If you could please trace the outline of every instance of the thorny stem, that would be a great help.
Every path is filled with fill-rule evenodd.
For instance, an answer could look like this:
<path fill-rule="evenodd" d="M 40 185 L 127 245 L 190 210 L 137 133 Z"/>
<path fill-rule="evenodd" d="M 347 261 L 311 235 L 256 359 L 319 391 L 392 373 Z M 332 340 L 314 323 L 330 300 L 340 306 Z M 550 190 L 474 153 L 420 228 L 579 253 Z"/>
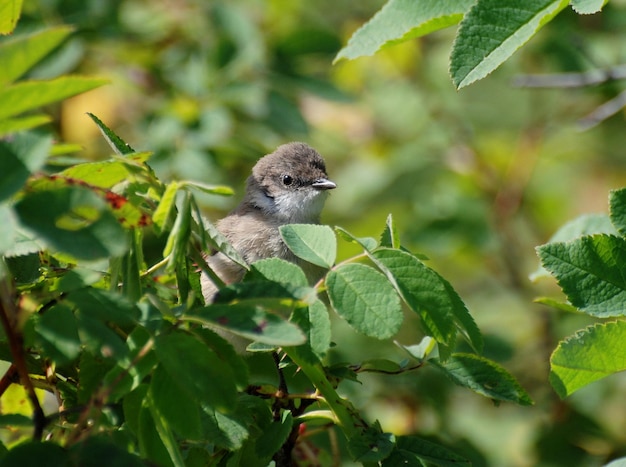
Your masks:
<path fill-rule="evenodd" d="M 29 375 L 23 344 L 23 337 L 19 328 L 18 330 L 18 320 L 19 312 L 13 299 L 12 287 L 7 277 L 0 282 L 0 319 L 9 343 L 9 345 L 13 360 L 12 364 L 15 368 L 19 377 L 21 383 L 25 389 L 33 411 L 34 430 L 33 439 L 40 441 L 46 424 L 46 418 L 40 404 L 36 394 L 35 389 Z"/>

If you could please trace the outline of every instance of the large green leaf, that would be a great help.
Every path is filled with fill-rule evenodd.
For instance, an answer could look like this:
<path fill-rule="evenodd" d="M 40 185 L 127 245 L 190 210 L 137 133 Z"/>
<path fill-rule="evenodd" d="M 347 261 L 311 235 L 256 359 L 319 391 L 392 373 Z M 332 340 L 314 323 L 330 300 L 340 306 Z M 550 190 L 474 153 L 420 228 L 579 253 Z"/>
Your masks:
<path fill-rule="evenodd" d="M 337 246 L 335 234 L 330 227 L 324 225 L 304 224 L 288 224 L 280 227 L 280 234 L 286 244 L 295 255 L 304 260 L 321 267 L 330 268 L 334 264 Z"/>
<path fill-rule="evenodd" d="M 519 384 L 505 369 L 491 360 L 472 354 L 457 353 L 452 355 L 446 362 L 439 362 L 435 359 L 428 361 L 444 372 L 452 381 L 477 393 L 495 400 L 512 402 L 522 405 L 532 405 L 533 401 L 523 388 Z"/>
<path fill-rule="evenodd" d="M 40 169 L 44 164 L 49 153 L 52 143 L 52 138 L 28 133 L 22 133 L 15 135 L 10 141 L 0 141 L 0 160 L 2 164 L 2 170 L 0 170 L 0 201 L 7 199 L 16 192 L 23 186 L 30 175 Z"/>
<path fill-rule="evenodd" d="M 48 123 L 53 119 L 49 116 L 45 115 L 29 115 L 25 116 L 0 120 L 0 136 L 4 136 L 10 133 L 15 133 L 37 127 Z"/>
<path fill-rule="evenodd" d="M 156 337 L 155 350 L 158 358 L 163 367 L 173 381 L 180 386 L 189 397 L 203 404 L 223 410 L 229 410 L 235 407 L 237 392 L 235 381 L 232 369 L 201 341 L 193 336 L 182 332 L 173 332 Z"/>
<path fill-rule="evenodd" d="M 612 224 L 622 237 L 626 237 L 626 187 L 621 189 L 611 191 L 609 199 L 610 209 L 610 219 Z M 605 232 L 609 234 L 614 232 Z"/>
<path fill-rule="evenodd" d="M 47 81 L 25 81 L 5 88 L 0 91 L 0 102 L 2 102 L 0 109 L 0 120 L 15 116 L 27 111 L 55 102 L 62 100 L 98 87 L 108 83 L 107 79 L 77 76 L 66 76 Z"/>
<path fill-rule="evenodd" d="M 464 87 L 486 76 L 498 67 L 523 45 L 541 28 L 569 4 L 569 0 L 478 0 L 465 16 L 460 26 L 451 54 L 450 73 L 457 89 Z"/>
<path fill-rule="evenodd" d="M 537 251 L 542 263 L 543 267 L 553 274 L 569 300 L 574 306 L 588 314 L 598 317 L 622 316 L 626 314 L 626 240 L 621 237 L 601 234 L 590 236 L 584 236 L 570 242 L 549 243 L 538 247 Z"/>
<path fill-rule="evenodd" d="M 61 189 L 31 193 L 25 196 L 16 206 L 16 210 L 22 223 L 37 234 L 42 240 L 55 249 L 81 259 L 91 260 L 122 255 L 128 248 L 127 234 L 108 208 L 107 204 L 93 191 L 80 187 L 69 187 Z"/>
<path fill-rule="evenodd" d="M 453 346 L 458 328 L 477 351 L 481 351 L 483 344 L 481 333 L 463 302 L 449 282 L 414 256 L 405 251 L 386 248 L 380 248 L 371 255 L 376 264 L 383 270 L 411 309 L 420 315 L 423 324 L 428 334 L 433 336 L 437 341 L 449 347 Z"/>
<path fill-rule="evenodd" d="M 9 42 L 3 43 L 0 49 L 0 63 L 2 63 L 2 72 L 0 75 L 0 87 L 12 82 L 21 76 L 42 59 L 68 37 L 74 29 L 67 26 L 60 26 L 40 31 L 28 35 L 18 36 Z"/>
<path fill-rule="evenodd" d="M 340 50 L 336 57 L 335 62 L 343 58 L 352 59 L 363 56 L 372 55 L 382 48 L 409 40 L 458 23 L 476 0 L 389 0 L 370 20 L 354 33 L 344 48 Z"/>
<path fill-rule="evenodd" d="M 565 398 L 584 386 L 620 371 L 626 370 L 626 321 L 616 321 L 607 323 L 597 324 L 580 331 L 560 343 L 552 355 L 550 361 L 551 365 L 550 382 L 557 393 L 561 398 Z"/>
<path fill-rule="evenodd" d="M 368 336 L 380 339 L 388 339 L 397 333 L 403 321 L 403 314 L 398 295 L 383 275 L 371 267 L 361 264 L 344 264 L 329 272 L 326 278 L 328 293 L 332 306 L 354 329 Z"/>
<path fill-rule="evenodd" d="M 81 344 L 78 332 L 77 322 L 71 309 L 63 304 L 57 304 L 46 310 L 36 323 L 35 330 L 39 337 L 39 342 L 47 356 L 58 365 L 65 365 L 77 358 L 81 350 Z"/>

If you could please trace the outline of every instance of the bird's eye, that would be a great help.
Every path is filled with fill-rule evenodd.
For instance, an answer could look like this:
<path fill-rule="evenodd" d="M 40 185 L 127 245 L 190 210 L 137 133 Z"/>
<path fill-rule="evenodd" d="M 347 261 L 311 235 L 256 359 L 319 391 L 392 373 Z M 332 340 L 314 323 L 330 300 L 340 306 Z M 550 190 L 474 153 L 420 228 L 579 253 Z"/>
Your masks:
<path fill-rule="evenodd" d="M 283 175 L 282 177 L 282 181 L 285 186 L 289 186 L 292 185 L 293 181 L 293 178 L 289 175 Z"/>

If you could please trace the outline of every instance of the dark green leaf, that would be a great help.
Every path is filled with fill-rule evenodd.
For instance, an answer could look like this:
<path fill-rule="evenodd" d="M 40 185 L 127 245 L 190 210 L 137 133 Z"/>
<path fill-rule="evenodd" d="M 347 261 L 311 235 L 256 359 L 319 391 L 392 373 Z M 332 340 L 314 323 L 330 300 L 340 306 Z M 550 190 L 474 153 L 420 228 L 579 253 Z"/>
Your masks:
<path fill-rule="evenodd" d="M 200 411 L 200 406 L 197 401 L 189 397 L 185 391 L 176 380 L 171 379 L 170 375 L 160 366 L 152 374 L 149 393 L 153 402 L 154 406 L 175 432 L 180 436 L 184 438 L 198 440 L 201 436 Z"/>
<path fill-rule="evenodd" d="M 101 467 L 104 460 L 108 466 L 122 467 L 144 467 L 145 463 L 137 456 L 130 453 L 125 449 L 116 444 L 112 438 L 97 435 L 88 437 L 83 441 L 73 445 L 69 450 L 73 465 L 83 467 Z"/>
<path fill-rule="evenodd" d="M 383 467 L 435 465 L 443 467 L 451 467 L 470 466 L 471 462 L 448 449 L 426 440 L 411 436 L 402 436 L 397 439 L 396 448 L 390 457 L 382 462 Z"/>
<path fill-rule="evenodd" d="M 256 442 L 256 452 L 258 456 L 262 458 L 266 457 L 270 457 L 276 452 L 277 452 L 287 439 L 293 426 L 293 418 L 290 412 L 286 411 L 283 414 L 282 419 L 272 422 L 263 432 Z"/>
<path fill-rule="evenodd" d="M 356 330 L 366 335 L 380 339 L 387 339 L 397 333 L 403 320 L 403 314 L 398 295 L 383 275 L 372 268 L 362 264 L 345 264 L 329 272 L 326 278 L 328 293 L 333 308 Z"/>
<path fill-rule="evenodd" d="M 317 300 L 308 307 L 297 308 L 293 313 L 290 320 L 299 327 L 306 336 L 307 340 L 306 343 L 294 350 L 301 352 L 302 358 L 312 363 L 324 358 L 331 344 L 331 324 L 327 308 L 321 300 Z"/>
<path fill-rule="evenodd" d="M 157 422 L 155 422 L 152 412 L 149 407 L 149 398 L 146 398 L 139 411 L 138 418 L 138 438 L 139 450 L 142 457 L 151 460 L 157 465 L 164 467 L 175 467 L 156 427 Z"/>
<path fill-rule="evenodd" d="M 29 133 L 21 133 L 16 135 L 11 141 L 0 141 L 0 161 L 2 161 L 2 170 L 0 170 L 0 201 L 7 199 L 19 190 L 23 186 L 30 175 L 40 169 L 46 161 L 52 144 L 52 138 L 45 136 L 41 136 Z"/>
<path fill-rule="evenodd" d="M 203 409 L 203 428 L 206 438 L 216 445 L 222 447 L 232 450 L 240 449 L 243 443 L 248 437 L 247 423 L 244 423 L 244 416 L 237 412 L 233 413 L 225 414 L 205 406 Z"/>
<path fill-rule="evenodd" d="M 196 310 L 186 315 L 185 318 L 211 325 L 252 340 L 274 346 L 293 346 L 303 344 L 306 339 L 301 330 L 295 325 L 274 314 L 253 305 L 214 305 Z"/>
<path fill-rule="evenodd" d="M 180 332 L 173 332 L 156 338 L 155 349 L 158 358 L 165 370 L 174 381 L 193 399 L 204 404 L 223 410 L 229 410 L 235 407 L 237 390 L 232 369 L 202 342 L 193 336 Z"/>
<path fill-rule="evenodd" d="M 337 247 L 336 238 L 331 228 L 323 225 L 307 224 L 289 224 L 280 227 L 280 234 L 284 241 L 292 252 L 298 257 L 318 266 L 325 268 L 331 268 L 335 260 Z"/>
<path fill-rule="evenodd" d="M 382 460 L 389 456 L 393 449 L 395 442 L 395 436 L 390 433 L 384 433 L 380 431 L 379 427 L 369 427 L 358 435 L 348 440 L 348 448 L 354 460 L 363 463 L 377 462 Z"/>
<path fill-rule="evenodd" d="M 113 256 L 121 256 L 128 248 L 126 233 L 100 197 L 90 190 L 78 187 L 57 190 L 36 192 L 25 196 L 16 206 L 16 210 L 23 224 L 34 231 L 48 244 L 52 247 L 80 259 L 91 260 Z"/>
<path fill-rule="evenodd" d="M 35 327 L 35 329 L 39 337 L 40 344 L 43 348 L 46 356 L 60 366 L 68 364 L 78 357 L 81 350 L 81 343 L 79 337 L 77 323 L 73 313 L 68 307 L 62 304 L 57 304 L 48 309 L 39 319 Z"/>
<path fill-rule="evenodd" d="M 70 460 L 70 457 L 67 451 L 56 443 L 31 441 L 19 445 L 10 450 L 2 460 L 2 467 L 23 467 L 27 466 L 48 467 L 70 467 L 73 465 Z"/>
<path fill-rule="evenodd" d="M 559 284 L 572 304 L 579 309 L 593 316 L 600 317 L 622 316 L 626 314 L 626 240 L 620 237 L 605 235 L 594 235 L 582 237 L 567 243 L 550 243 L 540 246 L 537 250 L 543 266 L 555 276 Z"/>
<path fill-rule="evenodd" d="M 443 371 L 452 381 L 461 386 L 468 388 L 477 393 L 495 400 L 512 402 L 522 405 L 532 405 L 533 401 L 523 388 L 519 384 L 506 370 L 491 360 L 475 355 L 458 353 L 453 355 L 445 362 L 439 362 L 435 360 L 429 360 L 435 367 Z"/>
<path fill-rule="evenodd" d="M 90 317 L 106 323 L 111 322 L 121 326 L 131 326 L 136 324 L 140 312 L 136 305 L 119 293 L 111 292 L 102 289 L 90 288 L 85 288 L 68 293 L 66 299 L 74 304 L 81 312 Z"/>
<path fill-rule="evenodd" d="M 381 236 L 380 242 L 382 247 L 395 248 L 400 248 L 400 243 L 398 234 L 391 214 L 389 214 L 387 218 L 385 228 Z"/>

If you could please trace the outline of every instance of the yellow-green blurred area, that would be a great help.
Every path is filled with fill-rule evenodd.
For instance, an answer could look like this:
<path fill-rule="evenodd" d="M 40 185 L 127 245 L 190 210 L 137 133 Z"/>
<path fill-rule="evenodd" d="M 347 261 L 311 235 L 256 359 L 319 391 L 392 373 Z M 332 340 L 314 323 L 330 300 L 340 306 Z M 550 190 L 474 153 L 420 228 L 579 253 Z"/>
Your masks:
<path fill-rule="evenodd" d="M 535 296 L 562 296 L 551 280 L 532 283 L 527 276 L 539 267 L 534 247 L 545 242 L 566 221 L 587 212 L 607 212 L 608 190 L 626 186 L 626 124 L 623 111 L 583 132 L 578 122 L 621 91 L 624 83 L 615 81 L 584 89 L 528 89 L 511 86 L 518 75 L 585 71 L 626 62 L 626 1 L 611 1 L 601 14 L 581 17 L 567 9 L 500 68 L 484 80 L 457 92 L 447 73 L 454 28 L 380 51 L 377 55 L 332 65 L 333 58 L 354 31 L 385 3 L 380 0 L 263 1 L 259 0 L 26 0 L 16 35 L 56 24 L 72 24 L 77 32 L 43 64 L 30 72 L 31 79 L 73 72 L 108 77 L 111 84 L 67 101 L 53 110 L 60 140 L 83 145 L 82 158 L 103 159 L 111 153 L 86 111 L 96 115 L 137 150 L 155 152 L 150 164 L 164 180 L 183 179 L 232 185 L 238 194 L 232 198 L 204 197 L 200 200 L 208 217 L 216 220 L 234 206 L 242 195 L 243 183 L 256 159 L 284 142 L 302 139 L 324 155 L 330 176 L 339 185 L 328 200 L 323 222 L 341 226 L 358 236 L 379 236 L 389 212 L 394 215 L 404 247 L 430 257 L 429 264 L 450 281 L 465 301 L 486 338 L 485 354 L 513 373 L 536 401 L 534 407 L 501 406 L 455 386 L 428 369 L 397 376 L 361 375 L 362 384 L 344 382 L 340 388 L 371 419 L 379 419 L 384 430 L 433 438 L 472 459 L 476 466 L 596 466 L 626 452 L 626 378 L 620 374 L 592 385 L 561 402 L 548 384 L 549 356 L 559 340 L 592 321 L 582 316 L 554 311 L 533 303 Z M 338 319 L 334 319 L 332 360 L 358 362 L 376 357 L 406 358 L 398 348 L 357 335 Z M 397 341 L 406 345 L 420 341 L 418 317 L 408 316 Z M 355 247 L 340 241 L 339 259 L 358 253 Z M 149 257 L 161 254 L 157 243 Z"/>

